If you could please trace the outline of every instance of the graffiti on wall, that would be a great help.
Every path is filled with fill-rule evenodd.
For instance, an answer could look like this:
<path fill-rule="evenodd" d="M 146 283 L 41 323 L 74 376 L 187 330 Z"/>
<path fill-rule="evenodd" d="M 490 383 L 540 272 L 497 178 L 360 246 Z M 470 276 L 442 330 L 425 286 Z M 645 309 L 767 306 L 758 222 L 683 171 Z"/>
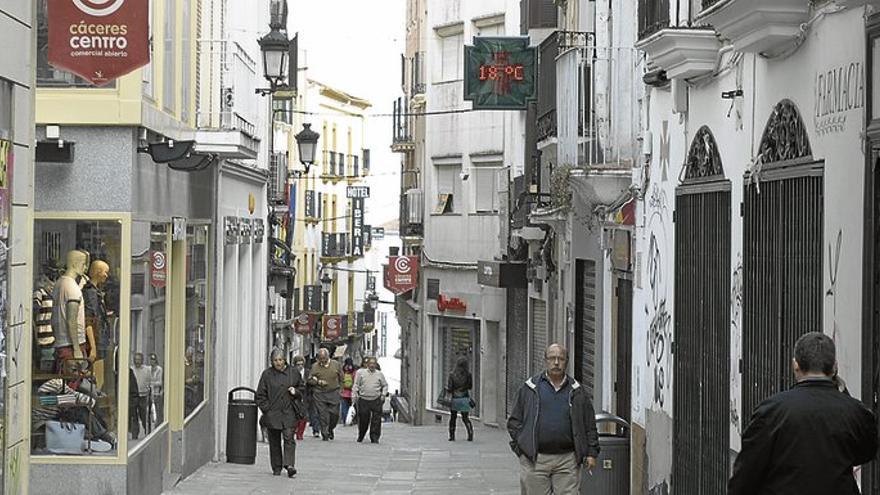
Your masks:
<path fill-rule="evenodd" d="M 664 404 L 669 382 L 668 374 L 672 340 L 669 323 L 671 319 L 667 306 L 666 265 L 666 232 L 665 219 L 668 213 L 668 205 L 665 191 L 655 184 L 648 200 L 650 240 L 647 255 L 646 273 L 651 297 L 644 309 L 646 318 L 649 322 L 647 336 L 647 365 L 653 377 L 653 389 L 652 402 L 662 408 Z"/>
<path fill-rule="evenodd" d="M 842 230 L 839 229 L 835 247 L 830 242 L 828 248 L 829 270 L 830 285 L 825 297 L 832 297 L 832 313 L 833 317 L 832 338 L 837 345 L 838 341 L 837 299 L 837 288 L 838 274 L 842 242 Z"/>
<path fill-rule="evenodd" d="M 731 361 L 732 368 L 730 374 L 730 386 L 732 391 L 736 389 L 737 375 L 735 371 L 741 358 L 742 324 L 743 292 L 743 262 L 742 253 L 737 254 L 737 263 L 731 278 L 730 312 L 731 324 L 731 341 L 734 351 Z M 736 393 L 732 393 L 730 401 L 730 423 L 738 434 L 740 431 L 740 395 Z"/>
<path fill-rule="evenodd" d="M 652 487 L 648 490 L 648 495 L 669 495 L 669 488 L 668 484 L 664 479 L 664 481 Z"/>

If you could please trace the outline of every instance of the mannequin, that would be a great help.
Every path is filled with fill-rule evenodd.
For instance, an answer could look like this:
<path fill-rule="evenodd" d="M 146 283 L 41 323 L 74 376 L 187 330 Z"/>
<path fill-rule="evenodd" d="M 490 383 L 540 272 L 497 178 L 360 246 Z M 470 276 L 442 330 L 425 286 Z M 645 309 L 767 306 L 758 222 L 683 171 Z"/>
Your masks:
<path fill-rule="evenodd" d="M 108 347 L 107 328 L 107 313 L 105 308 L 103 288 L 108 278 L 110 269 L 109 265 L 101 260 L 96 260 L 91 263 L 88 274 L 89 280 L 83 288 L 83 295 L 85 307 L 86 323 L 86 336 L 89 347 L 89 360 L 94 362 L 99 357 L 98 353 L 100 350 L 100 358 L 104 358 Z"/>
<path fill-rule="evenodd" d="M 53 294 L 54 303 L 53 308 L 52 324 L 55 340 L 56 371 L 62 370 L 63 361 L 69 359 L 82 359 L 86 354 L 85 311 L 82 291 L 76 279 L 84 275 L 88 264 L 88 254 L 80 250 L 72 250 L 67 253 L 66 260 L 66 271 L 56 282 Z"/>

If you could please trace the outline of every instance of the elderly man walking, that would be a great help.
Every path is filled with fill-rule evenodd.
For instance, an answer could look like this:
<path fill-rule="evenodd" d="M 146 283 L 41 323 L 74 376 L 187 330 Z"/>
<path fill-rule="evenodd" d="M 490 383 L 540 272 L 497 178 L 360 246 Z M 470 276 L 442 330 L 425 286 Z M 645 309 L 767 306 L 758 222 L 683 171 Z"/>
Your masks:
<path fill-rule="evenodd" d="M 552 344 L 545 351 L 545 371 L 527 380 L 518 391 L 515 404 L 507 423 L 511 447 L 520 460 L 521 468 L 520 482 L 522 493 L 526 495 L 565 494 L 576 494 L 579 490 L 581 467 L 585 464 L 592 470 L 600 450 L 593 406 L 590 399 L 579 382 L 565 373 L 568 360 L 567 350 L 558 344 Z"/>
<path fill-rule="evenodd" d="M 750 422 L 742 436 L 742 449 L 735 461 L 732 478 L 728 482 L 728 495 L 760 495 L 796 493 L 802 495 L 856 495 L 860 493 L 852 469 L 870 461 L 876 457 L 878 445 L 877 421 L 873 413 L 857 400 L 838 390 L 834 380 L 837 368 L 835 344 L 830 338 L 821 332 L 812 332 L 804 335 L 796 342 L 792 366 L 797 382 L 792 388 L 769 397 L 755 409 Z"/>
<path fill-rule="evenodd" d="M 352 401 L 355 405 L 358 419 L 358 433 L 357 442 L 362 442 L 369 428 L 370 443 L 378 443 L 381 435 L 382 409 L 385 395 L 388 389 L 388 385 L 383 373 L 377 369 L 377 362 L 375 357 L 367 357 L 366 362 L 366 368 L 361 368 L 356 372 L 352 391 Z"/>
<path fill-rule="evenodd" d="M 330 359 L 329 352 L 325 347 L 318 351 L 318 361 L 311 368 L 309 382 L 313 387 L 312 398 L 316 405 L 320 419 L 322 441 L 334 440 L 334 430 L 339 420 L 340 408 L 340 388 L 343 381 L 343 373 L 341 365 L 335 360 Z"/>

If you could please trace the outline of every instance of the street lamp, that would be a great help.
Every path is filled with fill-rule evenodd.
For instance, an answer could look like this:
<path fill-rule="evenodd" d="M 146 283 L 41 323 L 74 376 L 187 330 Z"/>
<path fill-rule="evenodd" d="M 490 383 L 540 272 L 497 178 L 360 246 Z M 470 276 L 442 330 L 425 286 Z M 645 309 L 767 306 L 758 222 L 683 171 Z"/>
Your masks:
<path fill-rule="evenodd" d="M 270 83 L 271 91 L 273 91 L 280 86 L 286 77 L 289 49 L 289 41 L 286 35 L 281 32 L 279 28 L 273 25 L 269 33 L 258 40 L 263 60 L 263 74 L 265 79 Z"/>
<path fill-rule="evenodd" d="M 323 273 L 320 279 L 321 284 L 321 288 L 323 295 L 323 311 L 325 314 L 329 312 L 329 294 L 332 288 L 332 280 L 327 271 L 323 271 Z"/>
<path fill-rule="evenodd" d="M 310 165 L 314 164 L 317 145 L 320 134 L 311 129 L 311 123 L 304 123 L 303 128 L 299 133 L 295 135 L 299 152 L 299 157 L 300 161 L 305 167 L 304 173 L 308 174 Z"/>
<path fill-rule="evenodd" d="M 367 300 L 371 309 L 375 311 L 378 307 L 379 301 L 379 296 L 374 293 L 376 292 L 372 292 L 367 296 Z"/>

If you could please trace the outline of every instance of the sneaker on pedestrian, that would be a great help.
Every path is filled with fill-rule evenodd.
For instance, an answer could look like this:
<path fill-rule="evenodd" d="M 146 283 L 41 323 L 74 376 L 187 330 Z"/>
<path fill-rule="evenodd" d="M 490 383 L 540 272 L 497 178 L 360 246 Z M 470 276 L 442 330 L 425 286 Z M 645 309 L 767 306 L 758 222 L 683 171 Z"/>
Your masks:
<path fill-rule="evenodd" d="M 287 468 L 287 473 L 289 478 L 293 478 L 297 474 L 297 470 L 294 467 L 290 466 L 288 467 Z"/>

